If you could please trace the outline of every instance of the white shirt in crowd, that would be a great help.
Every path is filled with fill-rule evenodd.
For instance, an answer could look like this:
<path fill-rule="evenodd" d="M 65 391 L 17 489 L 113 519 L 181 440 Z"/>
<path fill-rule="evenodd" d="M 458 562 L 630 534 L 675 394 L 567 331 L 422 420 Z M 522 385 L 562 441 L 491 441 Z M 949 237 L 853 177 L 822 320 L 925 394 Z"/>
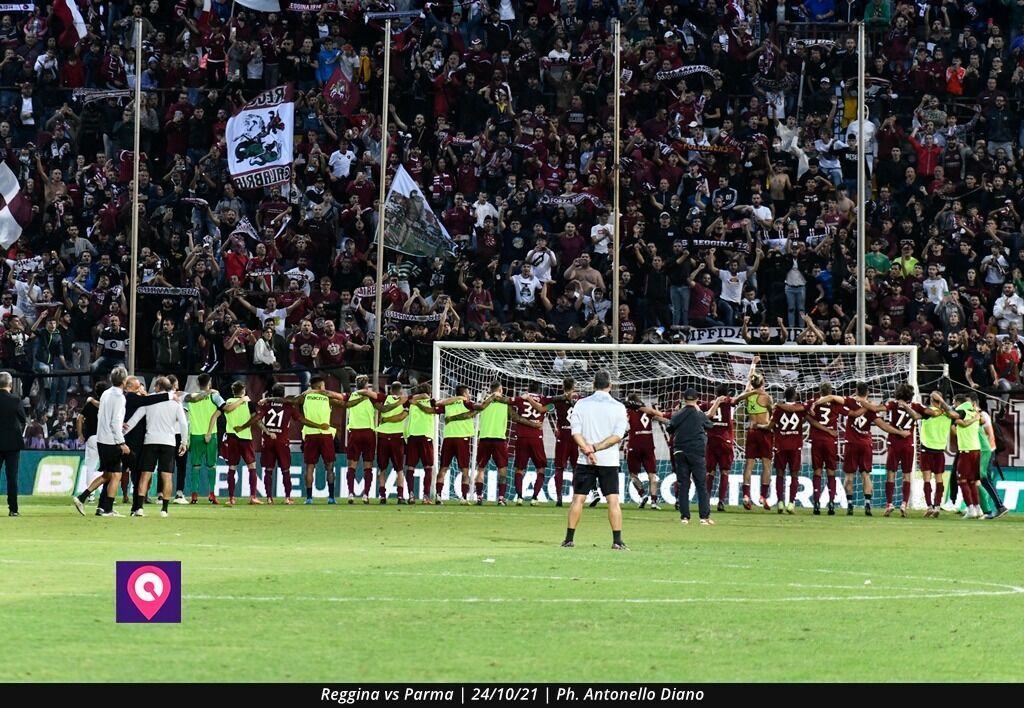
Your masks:
<path fill-rule="evenodd" d="M 557 262 L 557 258 L 550 248 L 545 248 L 543 251 L 535 248 L 528 252 L 525 258 L 525 262 L 530 263 L 533 268 L 533 274 L 542 282 L 547 282 L 552 280 L 551 273 Z"/>
<path fill-rule="evenodd" d="M 940 277 L 933 279 L 926 279 L 922 285 L 927 299 L 934 304 L 937 305 L 941 303 L 942 299 L 949 291 L 948 284 L 944 278 Z"/>
<path fill-rule="evenodd" d="M 125 418 L 126 402 L 123 390 L 117 387 L 111 387 L 101 394 L 99 409 L 97 417 L 97 443 L 108 445 L 119 445 L 124 443 L 124 437 L 123 426 Z"/>
<path fill-rule="evenodd" d="M 721 284 L 721 299 L 733 303 L 739 303 L 742 299 L 742 294 L 743 288 L 748 278 L 748 274 L 745 269 L 734 274 L 727 269 L 719 269 L 719 276 Z"/>
<path fill-rule="evenodd" d="M 598 391 L 578 401 L 573 408 L 571 430 L 573 435 L 579 434 L 589 444 L 596 444 L 613 435 L 625 437 L 628 427 L 627 415 L 625 406 L 605 391 Z M 597 466 L 618 468 L 620 464 L 620 445 L 615 445 L 594 453 Z M 590 464 L 586 454 L 581 451 L 576 464 L 586 465 Z"/>
<path fill-rule="evenodd" d="M 348 150 L 343 153 L 339 150 L 335 150 L 330 156 L 328 163 L 332 176 L 337 179 L 348 178 L 351 164 L 356 160 L 356 156 L 352 150 Z"/>
<path fill-rule="evenodd" d="M 129 431 L 133 429 L 145 416 L 146 422 L 146 432 L 144 440 L 144 445 L 175 445 L 178 434 L 184 442 L 188 440 L 189 430 L 188 421 L 181 403 L 175 400 L 170 400 L 137 409 L 126 425 Z"/>
<path fill-rule="evenodd" d="M 525 306 L 532 306 L 536 301 L 536 293 L 542 287 L 541 282 L 536 275 L 526 278 L 520 274 L 515 274 L 512 279 L 515 289 L 517 304 Z"/>
<path fill-rule="evenodd" d="M 477 201 L 472 204 L 470 208 L 475 219 L 475 226 L 479 228 L 483 228 L 486 217 L 491 216 L 497 226 L 499 211 L 488 201 L 481 202 Z"/>
<path fill-rule="evenodd" d="M 302 292 L 308 297 L 311 293 L 311 284 L 316 278 L 315 274 L 308 268 L 304 270 L 296 266 L 284 273 L 286 280 L 290 280 L 294 279 L 299 281 Z"/>

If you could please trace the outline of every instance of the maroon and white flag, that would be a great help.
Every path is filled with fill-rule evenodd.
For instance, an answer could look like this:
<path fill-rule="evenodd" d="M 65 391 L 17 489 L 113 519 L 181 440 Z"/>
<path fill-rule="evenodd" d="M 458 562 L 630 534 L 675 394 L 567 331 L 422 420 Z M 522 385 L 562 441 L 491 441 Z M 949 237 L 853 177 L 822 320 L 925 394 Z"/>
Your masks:
<path fill-rule="evenodd" d="M 359 89 L 356 83 L 345 76 L 339 64 L 335 69 L 331 77 L 324 85 L 323 95 L 326 100 L 336 106 L 343 115 L 348 116 L 352 114 L 358 106 L 360 97 Z"/>
<path fill-rule="evenodd" d="M 25 226 L 31 221 L 31 205 L 21 194 L 20 185 L 16 176 L 5 162 L 0 161 L 0 246 L 7 249 L 19 239 Z"/>
<path fill-rule="evenodd" d="M 73 47 L 86 38 L 88 34 L 87 26 L 76 0 L 55 0 L 53 7 L 54 14 L 60 19 L 64 29 L 58 39 L 59 44 L 64 47 Z"/>

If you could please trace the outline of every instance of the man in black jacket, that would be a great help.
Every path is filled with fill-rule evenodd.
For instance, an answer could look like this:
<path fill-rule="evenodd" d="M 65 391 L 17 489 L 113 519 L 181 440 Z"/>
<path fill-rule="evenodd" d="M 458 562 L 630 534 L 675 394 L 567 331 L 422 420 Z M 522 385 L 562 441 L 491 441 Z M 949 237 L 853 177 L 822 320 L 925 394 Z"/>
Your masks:
<path fill-rule="evenodd" d="M 10 517 L 19 517 L 18 504 L 18 480 L 20 452 L 24 445 L 24 430 L 27 423 L 27 418 L 20 399 L 11 393 L 13 381 L 11 374 L 7 372 L 0 372 L 0 421 L 6 421 L 0 428 L 0 464 L 4 465 L 7 481 L 7 497 Z"/>
<path fill-rule="evenodd" d="M 690 519 L 689 491 L 692 482 L 697 493 L 700 523 L 705 526 L 715 523 L 710 519 L 709 493 L 706 484 L 706 466 L 705 457 L 707 441 L 707 429 L 711 427 L 710 418 L 716 414 L 722 399 L 716 397 L 706 415 L 699 407 L 697 391 L 693 388 L 688 388 L 684 393 L 684 406 L 671 417 L 666 430 L 673 439 L 673 467 L 678 479 L 678 506 L 683 524 L 688 524 Z"/>

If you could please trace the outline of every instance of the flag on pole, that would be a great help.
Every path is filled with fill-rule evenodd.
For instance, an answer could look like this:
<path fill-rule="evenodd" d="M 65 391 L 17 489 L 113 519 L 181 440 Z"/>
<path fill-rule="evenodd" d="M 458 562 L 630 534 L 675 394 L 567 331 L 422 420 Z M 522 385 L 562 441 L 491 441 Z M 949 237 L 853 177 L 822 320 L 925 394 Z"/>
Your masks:
<path fill-rule="evenodd" d="M 324 86 L 323 95 L 326 100 L 336 106 L 343 115 L 348 116 L 352 114 L 358 106 L 360 97 L 358 85 L 344 74 L 339 63 L 332 75 Z"/>
<path fill-rule="evenodd" d="M 252 190 L 274 185 L 290 183 L 293 158 L 294 110 L 293 91 L 290 85 L 267 90 L 259 94 L 228 121 L 226 131 L 229 171 L 239 189 Z"/>
<path fill-rule="evenodd" d="M 243 6 L 256 11 L 270 13 L 277 13 L 281 12 L 281 8 L 279 0 L 235 0 L 236 4 Z"/>
<path fill-rule="evenodd" d="M 386 247 L 412 256 L 445 256 L 454 254 L 456 246 L 443 225 L 434 214 L 422 191 L 403 166 L 399 165 L 391 184 L 384 206 L 384 217 L 385 221 L 384 242 Z"/>
<path fill-rule="evenodd" d="M 16 176 L 5 162 L 0 161 L 0 245 L 6 250 L 19 239 L 25 226 L 32 220 L 31 204 L 21 194 L 20 185 Z"/>
<path fill-rule="evenodd" d="M 80 11 L 76 0 L 55 0 L 53 7 L 54 14 L 60 19 L 64 29 L 58 39 L 60 45 L 67 48 L 74 47 L 88 36 L 88 30 L 83 16 Z"/>

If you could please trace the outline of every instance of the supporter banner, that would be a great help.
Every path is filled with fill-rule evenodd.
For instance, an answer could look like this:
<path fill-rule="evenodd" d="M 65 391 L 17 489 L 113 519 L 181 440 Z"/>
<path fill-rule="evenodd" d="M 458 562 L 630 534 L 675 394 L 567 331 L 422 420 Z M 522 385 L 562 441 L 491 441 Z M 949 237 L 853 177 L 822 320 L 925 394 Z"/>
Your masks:
<path fill-rule="evenodd" d="M 792 49 L 800 46 L 809 48 L 812 47 L 818 47 L 830 50 L 838 45 L 836 41 L 827 39 L 800 39 L 794 38 L 790 40 L 788 47 Z"/>
<path fill-rule="evenodd" d="M 706 65 L 693 65 L 689 66 L 685 66 L 670 70 L 657 72 L 654 78 L 659 81 L 669 80 L 697 74 L 706 74 L 716 78 L 719 76 L 719 72 Z"/>
<path fill-rule="evenodd" d="M 385 204 L 384 215 L 385 222 L 384 243 L 386 247 L 408 255 L 434 257 L 454 254 L 455 244 L 444 227 L 436 217 L 427 201 L 423 198 L 422 191 L 400 164 L 391 184 Z"/>
<path fill-rule="evenodd" d="M 288 2 L 286 8 L 290 12 L 307 12 L 318 13 L 322 11 L 329 12 L 338 12 L 337 3 L 332 0 L 327 2 Z"/>
<path fill-rule="evenodd" d="M 677 151 L 690 151 L 711 153 L 728 154 L 737 152 L 741 150 L 741 145 L 732 146 L 726 145 L 702 145 L 684 141 L 676 141 L 672 146 Z"/>
<path fill-rule="evenodd" d="M 104 100 L 112 98 L 130 98 L 132 95 L 132 91 L 128 89 L 121 90 L 117 89 L 98 89 L 80 88 L 74 90 L 72 94 L 72 98 L 80 103 L 85 104 L 100 100 Z"/>
<path fill-rule="evenodd" d="M 326 100 L 337 107 L 343 115 L 348 116 L 358 107 L 360 96 L 358 85 L 344 74 L 339 63 L 332 75 L 323 87 L 323 95 Z"/>
<path fill-rule="evenodd" d="M 6 162 L 0 162 L 0 246 L 7 249 L 19 239 L 25 226 L 29 224 L 32 218 L 31 204 L 21 196 L 20 184 L 16 176 Z"/>
<path fill-rule="evenodd" d="M 741 335 L 742 328 L 738 326 L 720 326 L 707 328 L 691 328 L 686 338 L 687 344 L 699 344 L 726 343 L 747 344 Z M 795 343 L 803 329 L 788 329 L 788 336 L 787 343 Z M 780 328 L 774 327 L 768 327 L 772 337 L 780 336 L 781 332 Z M 755 333 L 759 327 L 748 325 L 748 333 Z"/>
<path fill-rule="evenodd" d="M 403 322 L 420 323 L 438 323 L 441 319 L 441 314 L 437 313 L 428 315 L 417 315 L 397 311 L 385 310 L 385 319 Z"/>
<path fill-rule="evenodd" d="M 585 201 L 589 202 L 599 209 L 604 207 L 605 203 L 594 195 L 584 193 L 565 196 L 543 196 L 538 202 L 543 205 L 569 205 L 576 206 Z"/>
<path fill-rule="evenodd" d="M 256 11 L 270 13 L 277 13 L 281 11 L 281 6 L 279 0 L 235 0 L 236 4 Z"/>
<path fill-rule="evenodd" d="M 32 273 L 42 270 L 43 266 L 42 257 L 36 255 L 35 257 L 16 260 L 7 259 L 6 262 L 11 269 L 15 279 L 21 281 L 27 281 Z"/>
<path fill-rule="evenodd" d="M 203 198 L 195 197 L 186 197 L 179 200 L 183 203 L 190 204 L 194 206 L 201 207 L 205 207 L 209 206 L 209 202 Z"/>
<path fill-rule="evenodd" d="M 253 190 L 273 185 L 290 183 L 293 157 L 294 109 L 292 86 L 288 85 L 262 92 L 228 121 L 226 131 L 229 170 L 238 187 L 244 190 Z"/>
<path fill-rule="evenodd" d="M 199 292 L 198 288 L 192 287 L 172 287 L 150 286 L 138 286 L 136 292 L 141 295 L 149 295 L 165 297 L 199 297 Z"/>
<path fill-rule="evenodd" d="M 255 240 L 259 240 L 258 234 L 248 217 L 242 216 L 234 230 L 230 233 L 229 238 L 237 235 L 241 235 Z"/>
<path fill-rule="evenodd" d="M 13 3 L 9 4 L 5 3 L 0 5 L 0 12 L 34 12 L 36 8 L 34 4 L 30 3 Z"/>
<path fill-rule="evenodd" d="M 745 242 L 733 242 L 710 239 L 680 239 L 686 247 L 707 248 L 718 248 L 745 253 L 749 252 L 750 246 Z"/>

